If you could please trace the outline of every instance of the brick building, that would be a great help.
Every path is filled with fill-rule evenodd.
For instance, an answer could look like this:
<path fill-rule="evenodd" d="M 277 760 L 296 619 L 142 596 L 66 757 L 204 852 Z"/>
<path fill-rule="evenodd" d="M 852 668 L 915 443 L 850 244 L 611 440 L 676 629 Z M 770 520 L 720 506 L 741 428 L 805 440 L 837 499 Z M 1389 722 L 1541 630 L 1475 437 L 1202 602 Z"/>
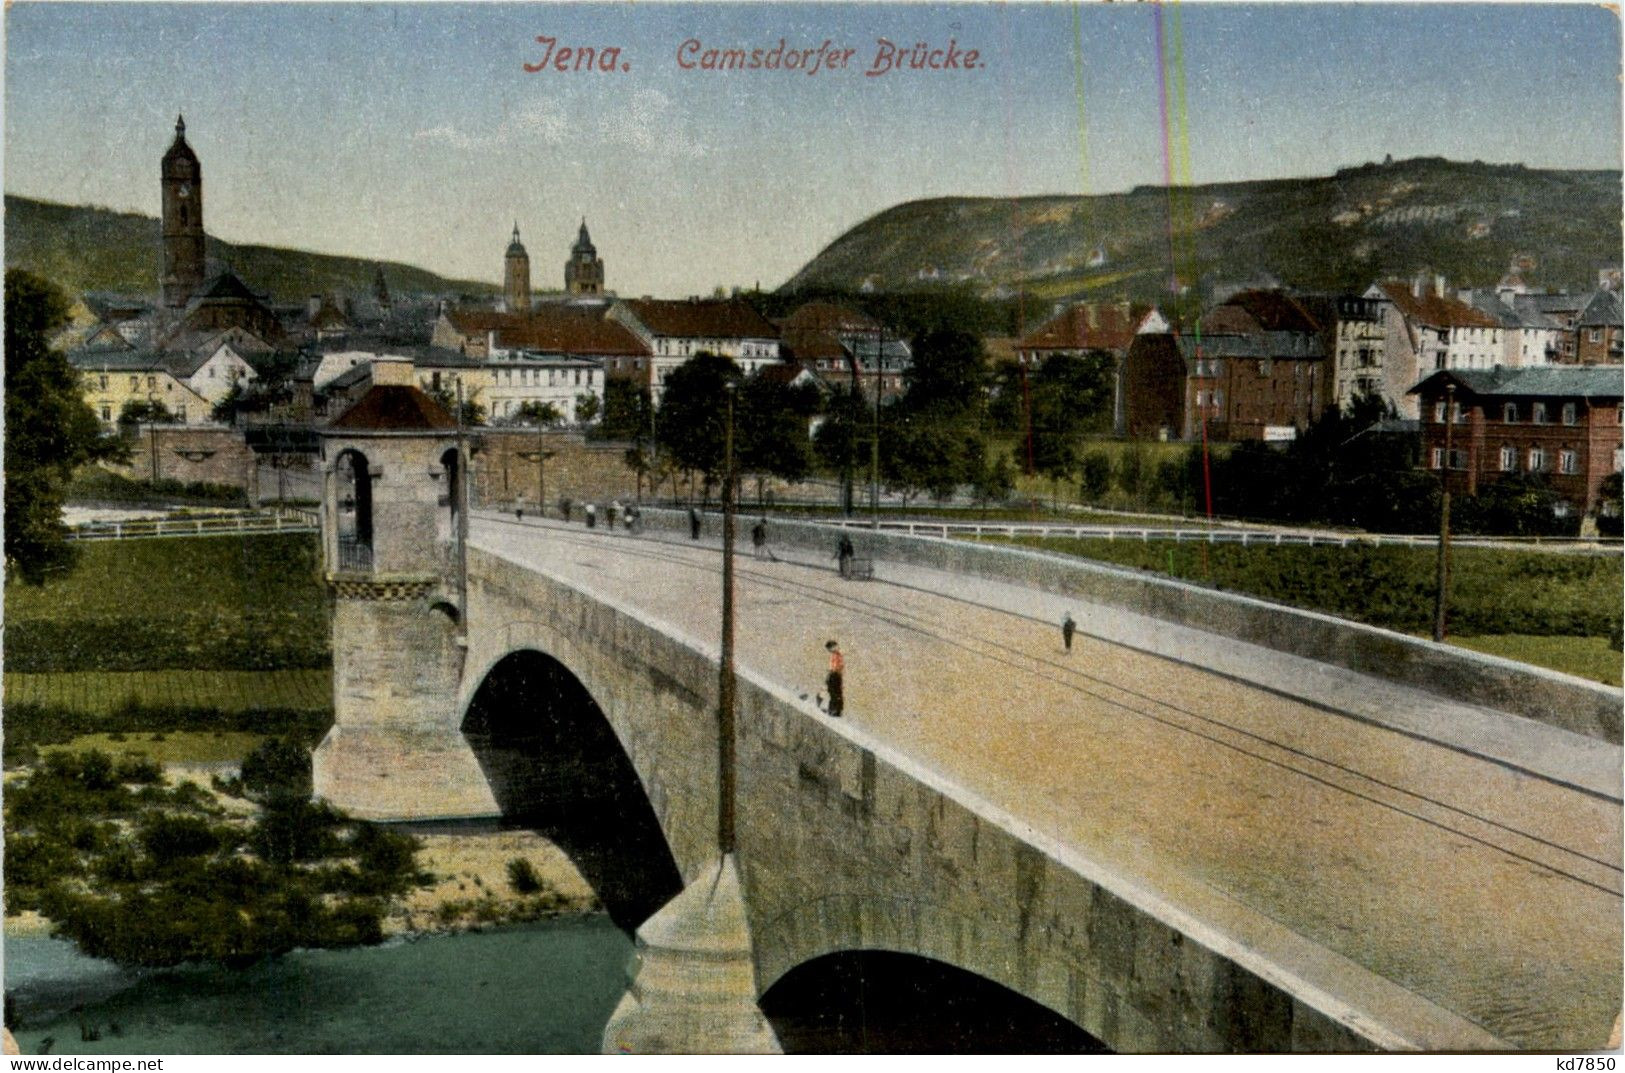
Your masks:
<path fill-rule="evenodd" d="M 1622 469 L 1622 397 L 1625 393 L 1625 369 L 1620 366 L 1549 366 L 1517 369 L 1445 370 L 1437 372 L 1412 389 L 1422 405 L 1422 465 L 1436 471 L 1447 466 L 1451 490 L 1473 495 L 1481 486 L 1514 474 L 1539 474 L 1576 510 L 1588 513 L 1596 506 L 1601 481 Z M 1448 460 L 1445 445 L 1447 416 L 1454 422 Z"/>
<path fill-rule="evenodd" d="M 1180 334 L 1176 339 L 1186 367 L 1183 438 L 1201 438 L 1205 424 L 1207 438 L 1225 440 L 1259 439 L 1276 441 L 1292 439 L 1336 400 L 1327 330 L 1296 298 L 1279 291 L 1242 291 L 1202 316 L 1197 331 Z"/>
<path fill-rule="evenodd" d="M 1114 359 L 1114 429 L 1119 435 L 1126 432 L 1127 420 L 1124 384 L 1125 361 L 1137 336 L 1168 333 L 1170 322 L 1154 307 L 1122 300 L 1114 302 L 1080 302 L 1059 311 L 1054 317 L 1015 342 L 1016 360 L 1026 369 L 1036 368 L 1050 357 L 1059 354 L 1083 356 L 1093 352 L 1109 353 Z"/>

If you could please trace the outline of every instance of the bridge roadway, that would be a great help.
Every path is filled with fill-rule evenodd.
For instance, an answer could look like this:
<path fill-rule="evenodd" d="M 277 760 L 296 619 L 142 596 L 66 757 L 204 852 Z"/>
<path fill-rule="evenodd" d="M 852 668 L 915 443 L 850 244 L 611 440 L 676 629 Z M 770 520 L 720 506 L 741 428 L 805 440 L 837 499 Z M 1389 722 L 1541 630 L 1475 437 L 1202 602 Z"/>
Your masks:
<path fill-rule="evenodd" d="M 1114 641 L 1133 632 L 1127 613 L 1030 591 L 1026 610 L 1000 609 L 979 580 L 915 569 L 904 584 L 887 583 L 906 569 L 882 563 L 875 583 L 842 582 L 828 562 L 754 562 L 743 540 L 737 568 L 739 666 L 807 695 L 822 688 L 826 638 L 838 638 L 846 655 L 847 720 L 1145 890 L 1201 916 L 1214 933 L 1247 946 L 1287 941 L 1292 959 L 1356 966 L 1483 1030 L 1507 1047 L 1542 1050 L 1601 1045 L 1621 1003 L 1621 828 L 1617 748 L 1597 788 L 1538 773 L 1542 765 L 1486 760 L 1459 746 L 1337 712 L 1336 695 L 1309 700 Z M 472 544 L 626 606 L 713 650 L 720 619 L 720 555 L 711 546 L 486 515 L 472 520 Z M 1056 622 L 1069 606 L 1082 626 L 1070 655 L 1063 652 Z M 1347 974 L 1356 1004 L 1383 1001 L 1356 972 Z M 1416 693 L 1419 710 L 1439 704 Z M 1396 686 L 1370 681 L 1389 698 Z"/>

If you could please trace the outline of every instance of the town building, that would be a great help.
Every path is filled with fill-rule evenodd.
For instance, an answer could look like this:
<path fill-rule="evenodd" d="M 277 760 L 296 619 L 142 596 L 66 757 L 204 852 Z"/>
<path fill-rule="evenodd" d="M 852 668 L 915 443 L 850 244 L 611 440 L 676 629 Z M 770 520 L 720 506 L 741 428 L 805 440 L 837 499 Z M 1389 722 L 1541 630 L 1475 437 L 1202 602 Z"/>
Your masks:
<path fill-rule="evenodd" d="M 1577 363 L 1585 365 L 1618 364 L 1622 361 L 1622 310 L 1620 298 L 1616 291 L 1600 289 L 1590 295 L 1575 321 L 1575 351 Z"/>
<path fill-rule="evenodd" d="M 1602 481 L 1625 468 L 1625 454 L 1622 450 L 1622 423 L 1625 419 L 1625 366 L 1546 366 L 1526 368 L 1454 369 L 1435 372 L 1412 389 L 1420 404 L 1424 467 L 1437 471 L 1444 469 L 1452 491 L 1473 494 L 1485 485 L 1515 474 L 1536 474 L 1548 482 L 1574 512 L 1589 513 L 1597 506 Z"/>
<path fill-rule="evenodd" d="M 210 423 L 213 405 L 236 383 L 255 377 L 253 369 L 226 346 L 214 354 L 200 357 L 186 352 L 143 350 L 77 350 L 66 355 L 70 364 L 79 374 L 83 396 L 106 430 L 115 428 L 127 403 L 161 404 L 172 416 L 174 423 L 195 425 Z"/>
<path fill-rule="evenodd" d="M 591 240 L 585 219 L 582 219 L 577 238 L 565 266 L 565 292 L 572 297 L 596 297 L 605 294 L 605 268 Z"/>
<path fill-rule="evenodd" d="M 1122 365 L 1121 390 L 1123 421 L 1121 433 L 1132 439 L 1165 441 L 1179 438 L 1184 430 L 1186 402 L 1185 388 L 1187 368 L 1178 340 L 1172 333 L 1136 334 Z"/>
<path fill-rule="evenodd" d="M 1295 300 L 1318 324 L 1331 355 L 1332 403 L 1345 409 L 1362 397 L 1377 397 L 1399 409 L 1406 403 L 1405 393 L 1414 381 L 1408 379 L 1387 360 L 1384 310 L 1382 301 L 1359 294 L 1299 295 Z"/>
<path fill-rule="evenodd" d="M 616 301 L 607 314 L 608 319 L 629 329 L 649 352 L 647 375 L 636 377 L 658 404 L 665 376 L 695 355 L 706 352 L 729 358 L 747 375 L 780 360 L 779 329 L 747 303 L 737 297 L 722 299 L 659 300 L 648 298 Z"/>
<path fill-rule="evenodd" d="M 1389 281 L 1373 284 L 1363 296 L 1384 303 L 1384 384 L 1400 382 L 1414 383 L 1420 378 L 1440 369 L 1491 369 L 1504 359 L 1503 329 L 1498 319 L 1471 306 L 1451 294 L 1442 275 L 1431 280 Z M 1402 393 L 1396 396 L 1384 393 L 1404 417 L 1418 417 L 1414 396 Z"/>
<path fill-rule="evenodd" d="M 1137 336 L 1168 333 L 1171 329 L 1168 321 L 1155 307 L 1131 303 L 1127 299 L 1114 302 L 1080 302 L 1060 310 L 1054 317 L 1015 343 L 1016 360 L 1025 369 L 1035 369 L 1051 356 L 1062 354 L 1081 357 L 1091 353 L 1107 353 L 1113 358 L 1113 424 L 1117 434 L 1124 434 L 1127 425 L 1124 385 L 1124 361 Z"/>
<path fill-rule="evenodd" d="M 903 393 L 906 375 L 912 366 L 912 351 L 909 343 L 864 313 L 835 303 L 818 301 L 805 303 L 778 323 L 781 359 L 798 364 L 829 388 L 856 386 L 864 397 L 874 400 L 877 390 L 883 400 L 893 398 Z"/>
<path fill-rule="evenodd" d="M 1584 295 L 1565 293 L 1524 293 L 1513 296 L 1514 308 L 1521 313 L 1537 314 L 1557 328 L 1555 352 L 1550 355 L 1550 361 L 1561 364 L 1574 364 L 1578 362 L 1577 343 L 1575 331 L 1576 321 L 1587 303 Z"/>
<path fill-rule="evenodd" d="M 1299 301 L 1281 291 L 1242 291 L 1202 316 L 1195 331 L 1178 334 L 1178 345 L 1186 364 L 1183 438 L 1196 439 L 1285 441 L 1292 439 L 1334 403 L 1332 361 L 1323 327 Z"/>

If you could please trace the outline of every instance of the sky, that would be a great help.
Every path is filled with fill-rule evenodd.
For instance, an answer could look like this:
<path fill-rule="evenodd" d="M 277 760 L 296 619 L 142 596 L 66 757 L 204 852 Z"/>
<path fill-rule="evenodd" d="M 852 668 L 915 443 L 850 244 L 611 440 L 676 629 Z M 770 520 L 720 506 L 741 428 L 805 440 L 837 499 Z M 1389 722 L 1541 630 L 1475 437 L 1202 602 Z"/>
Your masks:
<path fill-rule="evenodd" d="M 1431 155 L 1559 168 L 1617 168 L 1621 163 L 1620 20 L 1602 6 L 1559 4 L 702 4 L 102 4 L 19 1 L 5 11 L 5 192 L 158 215 L 158 167 L 180 112 L 204 170 L 206 229 L 218 238 L 411 263 L 454 277 L 498 282 L 511 227 L 519 222 L 536 286 L 561 286 L 564 261 L 583 217 L 606 266 L 607 286 L 623 295 L 685 296 L 731 286 L 775 288 L 844 231 L 896 203 L 934 196 L 1118 192 L 1172 175 L 1202 182 L 1325 174 L 1373 159 Z M 706 49 L 774 50 L 852 50 L 842 67 L 702 70 Z M 978 54 L 972 68 L 873 70 L 881 41 Z M 574 48 L 619 49 L 613 71 L 537 69 L 548 49 Z M 1183 76 L 1185 109 L 1162 92 L 1164 59 Z"/>

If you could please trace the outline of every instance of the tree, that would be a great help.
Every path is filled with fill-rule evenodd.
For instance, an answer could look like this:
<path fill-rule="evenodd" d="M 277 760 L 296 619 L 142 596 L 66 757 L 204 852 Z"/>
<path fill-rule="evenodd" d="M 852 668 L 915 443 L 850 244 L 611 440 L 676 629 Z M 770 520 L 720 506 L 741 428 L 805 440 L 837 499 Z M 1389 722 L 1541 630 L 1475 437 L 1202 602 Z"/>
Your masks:
<path fill-rule="evenodd" d="M 163 402 L 155 400 L 129 400 L 123 404 L 117 421 L 121 429 L 128 433 L 140 424 L 161 424 L 170 423 L 175 420 L 175 416 Z"/>
<path fill-rule="evenodd" d="M 627 441 L 644 441 L 650 435 L 652 406 L 648 389 L 622 377 L 610 377 L 606 379 L 601 421 L 593 432 L 594 438 Z"/>
<path fill-rule="evenodd" d="M 78 467 L 94 460 L 118 456 L 118 446 L 102 437 L 97 417 L 82 397 L 78 373 L 49 344 L 50 337 L 68 320 L 68 300 L 53 284 L 24 270 L 8 270 L 5 277 L 4 548 L 7 571 L 32 584 L 41 584 L 49 573 L 70 568 L 74 557 L 60 519 L 67 482 Z"/>
<path fill-rule="evenodd" d="M 578 423 L 589 423 L 599 416 L 600 402 L 598 395 L 588 392 L 577 394 L 575 401 L 575 415 Z"/>
<path fill-rule="evenodd" d="M 1014 469 L 1009 455 L 1001 452 L 989 463 L 984 450 L 972 484 L 978 506 L 984 509 L 990 501 L 1006 501 L 1014 490 Z M 978 448 L 981 443 L 977 441 Z"/>
<path fill-rule="evenodd" d="M 707 352 L 700 352 L 667 375 L 656 419 L 656 433 L 661 450 L 670 453 L 677 466 L 701 472 L 707 490 L 722 474 L 726 419 L 726 385 L 739 383 L 741 373 L 732 360 Z"/>
<path fill-rule="evenodd" d="M 792 482 L 804 480 L 812 470 L 812 449 L 808 433 L 808 422 L 817 412 L 820 402 L 817 390 L 810 385 L 791 386 L 759 374 L 743 381 L 740 388 L 736 418 L 736 444 L 740 468 L 758 474 L 758 499 L 761 495 L 762 474 Z"/>
<path fill-rule="evenodd" d="M 485 424 L 486 412 L 485 407 L 477 402 L 479 391 L 476 389 L 463 399 L 461 421 L 465 426 L 476 426 Z M 437 401 L 455 419 L 458 415 L 458 405 L 456 392 L 449 386 L 426 388 L 426 393 Z"/>
<path fill-rule="evenodd" d="M 920 334 L 914 339 L 912 362 L 905 376 L 905 407 L 911 415 L 929 415 L 940 420 L 980 419 L 986 404 L 987 375 L 981 339 L 973 333 L 951 329 L 934 329 Z"/>
<path fill-rule="evenodd" d="M 525 402 L 511 415 L 503 419 L 501 423 L 516 426 L 544 427 L 554 425 L 563 420 L 564 415 L 555 403 L 530 400 Z"/>
<path fill-rule="evenodd" d="M 963 476 L 963 441 L 956 439 L 953 429 L 944 423 L 901 414 L 899 419 L 886 425 L 881 441 L 881 475 L 888 488 L 903 494 L 905 505 L 923 491 L 940 501 L 952 496 Z"/>
<path fill-rule="evenodd" d="M 1082 456 L 1081 467 L 1080 496 L 1087 501 L 1098 502 L 1104 498 L 1111 486 L 1112 464 L 1110 456 L 1101 451 L 1090 451 Z"/>

